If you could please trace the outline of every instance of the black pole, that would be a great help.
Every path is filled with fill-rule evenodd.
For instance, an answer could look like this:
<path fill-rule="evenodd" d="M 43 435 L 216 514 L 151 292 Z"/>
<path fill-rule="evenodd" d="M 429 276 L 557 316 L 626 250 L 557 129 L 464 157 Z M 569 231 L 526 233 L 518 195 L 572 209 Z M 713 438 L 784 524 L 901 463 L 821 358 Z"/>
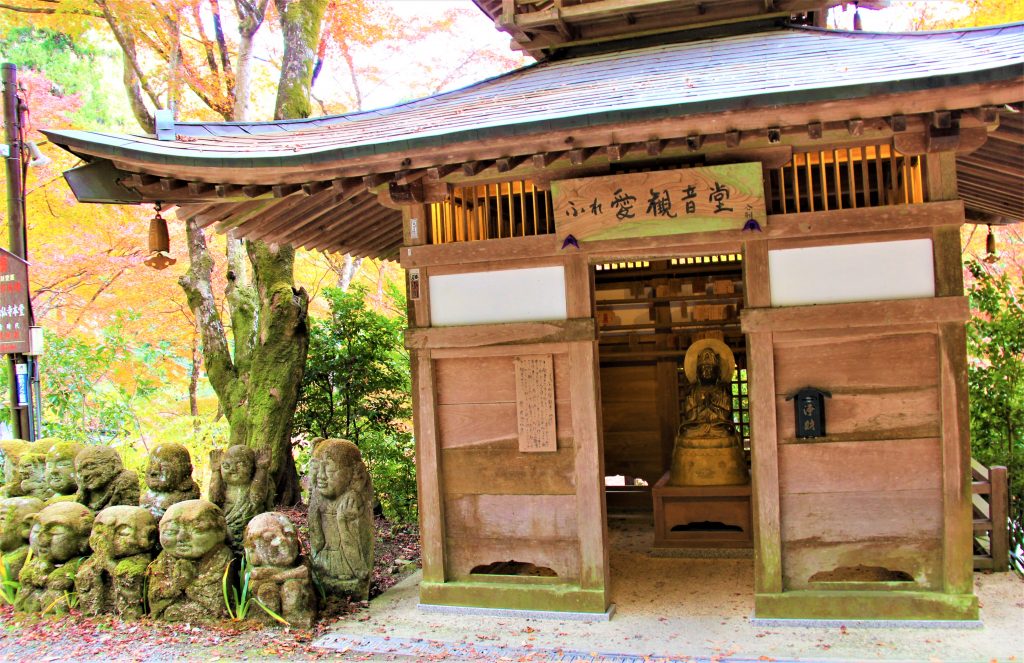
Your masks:
<path fill-rule="evenodd" d="M 3 108 L 5 127 L 5 137 L 8 150 L 5 160 L 7 183 L 7 210 L 10 252 L 24 261 L 27 257 L 25 227 L 21 127 L 21 110 L 17 90 L 17 69 L 13 63 L 2 63 L 0 67 L 0 75 L 3 85 Z M 9 372 L 12 432 L 14 437 L 31 441 L 36 438 L 30 422 L 31 395 L 28 403 L 19 404 L 16 365 L 26 363 L 27 356 L 21 354 L 9 354 Z"/>

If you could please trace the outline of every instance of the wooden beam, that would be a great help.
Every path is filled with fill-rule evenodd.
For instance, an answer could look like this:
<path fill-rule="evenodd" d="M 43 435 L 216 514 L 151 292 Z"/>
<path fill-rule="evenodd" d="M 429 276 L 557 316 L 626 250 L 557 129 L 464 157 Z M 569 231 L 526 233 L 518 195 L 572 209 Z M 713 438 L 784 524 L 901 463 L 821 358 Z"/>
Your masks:
<path fill-rule="evenodd" d="M 741 326 L 744 333 L 803 331 L 840 328 L 847 329 L 857 327 L 883 327 L 890 325 L 913 323 L 936 323 L 965 322 L 969 317 L 968 298 L 959 296 L 929 298 L 784 307 L 780 308 L 745 308 L 741 313 Z"/>
<path fill-rule="evenodd" d="M 741 131 L 731 130 L 724 133 L 724 140 L 726 147 L 731 148 L 738 147 L 741 141 Z"/>
<path fill-rule="evenodd" d="M 567 153 L 570 163 L 575 166 L 581 166 L 597 152 L 597 148 L 577 148 L 568 151 Z"/>
<path fill-rule="evenodd" d="M 411 353 L 414 402 L 414 414 L 418 499 L 420 513 L 423 578 L 425 582 L 443 583 L 446 578 L 445 562 L 444 483 L 440 454 L 441 442 L 439 434 L 436 399 L 436 379 L 433 362 L 429 351 L 420 350 Z"/>
<path fill-rule="evenodd" d="M 613 144 L 606 146 L 605 151 L 607 157 L 610 162 L 619 162 L 628 151 L 629 145 Z"/>
<path fill-rule="evenodd" d="M 513 170 L 530 159 L 528 156 L 513 156 L 511 157 L 502 157 L 496 160 L 497 169 L 499 173 L 505 173 Z"/>
<path fill-rule="evenodd" d="M 462 164 L 462 172 L 467 177 L 473 177 L 496 164 L 494 160 L 475 160 L 473 161 L 468 161 Z"/>
<path fill-rule="evenodd" d="M 254 198 L 259 197 L 271 191 L 271 187 L 262 185 L 247 185 L 242 187 L 242 191 L 245 196 L 249 198 Z"/>
<path fill-rule="evenodd" d="M 547 168 L 553 163 L 564 155 L 565 151 L 557 151 L 553 152 L 547 152 L 533 155 L 532 159 L 533 167 L 539 170 Z"/>
<path fill-rule="evenodd" d="M 397 173 L 393 181 L 396 184 L 402 186 L 407 186 L 415 182 L 419 182 L 427 176 L 427 169 L 419 169 L 417 170 L 404 170 Z"/>
<path fill-rule="evenodd" d="M 242 187 L 234 184 L 215 184 L 215 193 L 220 198 L 230 198 L 242 194 Z"/>
<path fill-rule="evenodd" d="M 190 194 L 197 196 L 208 193 L 214 190 L 213 184 L 202 182 L 196 182 L 188 182 L 187 187 Z"/>
<path fill-rule="evenodd" d="M 304 194 L 308 196 L 311 196 L 324 190 L 330 186 L 330 183 L 325 181 L 315 181 L 302 184 L 301 188 Z"/>
<path fill-rule="evenodd" d="M 807 134 L 810 139 L 815 140 L 821 139 L 823 132 L 823 127 L 821 122 L 812 122 L 807 124 Z"/>
<path fill-rule="evenodd" d="M 276 198 L 283 198 L 301 190 L 300 184 L 284 184 L 282 185 L 273 185 L 271 188 L 272 195 Z"/>
<path fill-rule="evenodd" d="M 848 133 L 852 136 L 862 136 L 864 133 L 864 119 L 852 119 L 847 122 L 847 127 Z"/>
<path fill-rule="evenodd" d="M 595 339 L 595 330 L 593 318 L 578 318 L 562 321 L 535 322 L 475 325 L 445 328 L 439 327 L 407 330 L 405 336 L 405 346 L 410 349 L 470 348 L 500 345 L 518 345 L 538 343 L 556 343 L 580 341 L 591 341 Z"/>
<path fill-rule="evenodd" d="M 374 190 L 388 182 L 392 179 L 392 176 L 388 174 L 377 173 L 375 174 L 367 175 L 362 178 L 363 185 L 369 190 Z"/>
<path fill-rule="evenodd" d="M 427 178 L 436 181 L 440 180 L 457 171 L 461 170 L 461 164 L 446 164 L 438 166 L 427 168 Z"/>
<path fill-rule="evenodd" d="M 182 180 L 174 178 L 161 178 L 159 182 L 160 191 L 169 193 L 181 189 L 186 188 L 186 182 Z"/>
<path fill-rule="evenodd" d="M 648 156 L 655 157 L 659 156 L 662 152 L 665 146 L 665 141 L 658 139 L 650 139 L 646 141 L 645 146 L 646 152 Z"/>
<path fill-rule="evenodd" d="M 696 134 L 685 137 L 687 151 L 694 152 L 699 151 L 704 141 L 704 136 Z"/>

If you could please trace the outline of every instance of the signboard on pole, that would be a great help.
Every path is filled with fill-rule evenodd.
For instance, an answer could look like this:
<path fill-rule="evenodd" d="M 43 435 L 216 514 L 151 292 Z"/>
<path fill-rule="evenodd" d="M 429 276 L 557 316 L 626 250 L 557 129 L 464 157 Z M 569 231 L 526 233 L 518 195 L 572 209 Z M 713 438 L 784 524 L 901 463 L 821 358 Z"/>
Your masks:
<path fill-rule="evenodd" d="M 29 299 L 28 265 L 25 261 L 6 250 L 0 248 L 0 354 L 28 353 L 30 349 Z"/>

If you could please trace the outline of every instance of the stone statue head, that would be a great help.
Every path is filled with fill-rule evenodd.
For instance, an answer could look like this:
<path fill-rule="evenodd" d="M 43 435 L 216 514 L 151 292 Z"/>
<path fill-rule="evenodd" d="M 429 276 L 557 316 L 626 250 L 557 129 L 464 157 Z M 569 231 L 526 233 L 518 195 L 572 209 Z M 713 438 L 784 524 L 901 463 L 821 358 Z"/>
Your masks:
<path fill-rule="evenodd" d="M 221 463 L 221 475 L 225 484 L 234 486 L 245 485 L 252 481 L 256 466 L 256 455 L 253 449 L 244 445 L 236 445 L 228 448 Z"/>
<path fill-rule="evenodd" d="M 46 462 L 45 453 L 30 451 L 22 454 L 18 461 L 17 472 L 21 480 L 21 489 L 26 494 L 33 494 L 43 490 L 49 492 L 46 480 L 45 466 Z"/>
<path fill-rule="evenodd" d="M 135 506 L 118 505 L 105 508 L 96 515 L 89 541 L 90 546 L 94 552 L 115 559 L 131 556 L 150 551 L 156 547 L 158 529 L 156 520 L 147 509 Z"/>
<path fill-rule="evenodd" d="M 159 529 L 160 542 L 165 553 L 172 557 L 196 560 L 200 559 L 217 546 L 228 541 L 227 527 L 224 515 L 220 508 L 214 504 L 205 500 L 187 500 L 172 505 L 160 520 Z"/>
<path fill-rule="evenodd" d="M 311 462 L 311 476 L 313 486 L 321 496 L 329 500 L 336 499 L 349 490 L 353 482 L 363 483 L 368 480 L 358 447 L 350 441 L 341 439 L 325 439 L 315 446 Z"/>
<path fill-rule="evenodd" d="M 69 495 L 77 491 L 77 482 L 74 464 L 75 458 L 81 449 L 80 445 L 74 442 L 54 438 L 45 458 L 45 475 L 47 484 L 56 494 Z"/>
<path fill-rule="evenodd" d="M 94 518 L 93 513 L 86 507 L 76 502 L 60 502 L 46 507 L 37 513 L 29 517 L 34 521 L 30 531 L 30 547 L 34 555 L 55 564 L 61 564 L 74 558 L 86 555 L 89 549 L 89 537 Z"/>
<path fill-rule="evenodd" d="M 34 497 L 14 497 L 0 500 L 0 551 L 9 552 L 28 543 L 30 531 L 33 523 L 31 516 L 41 511 L 44 507 L 43 501 Z"/>
<path fill-rule="evenodd" d="M 703 384 L 713 384 L 717 382 L 719 377 L 721 360 L 717 352 L 712 348 L 708 347 L 701 350 L 698 355 L 697 368 L 697 372 L 698 380 Z"/>
<path fill-rule="evenodd" d="M 243 543 L 247 559 L 253 567 L 271 566 L 282 568 L 289 568 L 295 565 L 300 553 L 300 547 L 297 529 L 286 515 L 275 512 L 266 512 L 257 515 L 250 521 L 245 530 Z"/>
<path fill-rule="evenodd" d="M 75 470 L 80 486 L 90 490 L 98 490 L 108 485 L 123 469 L 122 461 L 117 451 L 108 446 L 88 446 L 78 453 L 75 459 Z"/>
<path fill-rule="evenodd" d="M 20 440 L 4 440 L 0 442 L 0 453 L 3 457 L 3 483 L 10 484 L 15 481 L 20 484 L 20 478 L 16 478 L 18 461 L 21 455 L 25 451 L 28 446 L 27 442 Z"/>
<path fill-rule="evenodd" d="M 176 443 L 164 443 L 159 445 L 151 452 L 145 480 L 149 489 L 156 492 L 167 492 L 172 491 L 185 484 L 191 476 L 193 468 L 189 452 L 184 446 Z"/>

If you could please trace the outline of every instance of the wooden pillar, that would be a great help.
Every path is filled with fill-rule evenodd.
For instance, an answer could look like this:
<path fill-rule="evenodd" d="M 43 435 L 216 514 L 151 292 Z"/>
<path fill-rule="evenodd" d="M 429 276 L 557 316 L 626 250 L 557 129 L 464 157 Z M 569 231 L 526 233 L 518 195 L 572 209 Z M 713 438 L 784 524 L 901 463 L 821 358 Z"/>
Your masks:
<path fill-rule="evenodd" d="M 595 340 L 569 343 L 570 389 L 572 404 L 572 424 L 574 439 L 577 516 L 580 551 L 580 585 L 583 590 L 608 589 L 609 575 L 602 433 L 601 422 L 599 372 L 597 344 Z M 588 258 L 581 254 L 569 254 L 564 261 L 567 304 L 567 314 L 570 319 L 593 318 L 593 289 Z"/>
<path fill-rule="evenodd" d="M 781 531 L 778 464 L 778 449 L 775 398 L 774 354 L 772 332 L 755 332 L 747 334 L 749 392 L 751 427 L 752 487 L 755 552 L 755 593 L 782 593 Z M 744 257 L 744 290 L 748 309 L 771 307 L 771 298 L 768 265 L 768 243 L 762 239 L 746 242 Z"/>
<path fill-rule="evenodd" d="M 423 581 L 440 583 L 445 581 L 445 536 L 443 487 L 440 460 L 440 441 L 437 424 L 435 379 L 430 350 L 413 350 L 412 355 L 412 383 L 414 398 L 414 431 L 416 443 L 417 483 L 419 505 L 423 576 Z"/>
<path fill-rule="evenodd" d="M 967 387 L 966 333 L 963 323 L 939 323 L 939 350 L 940 372 L 939 379 L 942 437 L 943 479 L 942 483 L 944 555 L 943 568 L 945 591 L 952 594 L 970 594 L 973 590 L 973 530 L 971 492 L 969 409 Z"/>

